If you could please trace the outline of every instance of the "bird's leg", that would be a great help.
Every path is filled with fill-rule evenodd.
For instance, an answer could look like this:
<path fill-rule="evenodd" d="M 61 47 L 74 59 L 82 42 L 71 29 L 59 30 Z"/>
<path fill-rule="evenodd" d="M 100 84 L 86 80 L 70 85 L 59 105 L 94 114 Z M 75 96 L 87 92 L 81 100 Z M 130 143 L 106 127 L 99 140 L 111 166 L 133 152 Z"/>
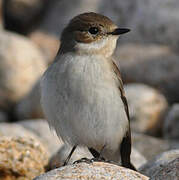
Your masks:
<path fill-rule="evenodd" d="M 101 155 L 103 150 L 105 146 L 103 146 L 102 151 L 101 149 L 100 153 L 93 148 L 88 148 L 90 152 L 93 156 L 94 158 L 91 159 L 85 158 L 80 159 L 74 162 L 73 164 L 75 164 L 79 163 L 84 162 L 89 164 L 95 161 L 105 161 L 105 160 Z"/>
<path fill-rule="evenodd" d="M 106 146 L 107 145 L 104 145 L 101 150 L 99 154 L 99 159 L 106 161 L 105 160 L 104 156 L 103 158 L 102 155 L 104 150 Z"/>
<path fill-rule="evenodd" d="M 77 146 L 73 146 L 73 147 L 70 153 L 64 163 L 63 166 L 67 165 L 71 157 Z"/>
<path fill-rule="evenodd" d="M 88 148 L 88 149 L 93 156 L 95 158 L 99 158 L 100 157 L 100 153 L 93 148 Z"/>
<path fill-rule="evenodd" d="M 91 159 L 92 162 L 97 161 L 101 161 L 105 162 L 105 158 L 103 157 L 102 156 L 103 151 L 105 147 L 105 145 L 104 145 L 99 153 L 98 151 L 97 151 L 93 148 L 88 148 L 91 153 L 91 154 L 95 157 Z"/>
<path fill-rule="evenodd" d="M 91 159 L 91 162 L 95 162 L 93 161 L 100 162 L 105 162 L 113 164 L 118 165 L 118 163 L 116 163 L 110 160 L 105 159 L 102 155 L 104 150 L 106 146 L 107 145 L 104 145 L 101 150 L 100 152 L 99 152 L 92 148 L 88 148 L 91 153 L 91 154 L 95 157 Z"/>
<path fill-rule="evenodd" d="M 73 161 L 73 164 L 76 164 L 84 162 L 89 164 L 92 163 L 91 159 L 85 158 L 86 157 L 82 158 L 78 160 L 77 159 L 74 163 Z"/>

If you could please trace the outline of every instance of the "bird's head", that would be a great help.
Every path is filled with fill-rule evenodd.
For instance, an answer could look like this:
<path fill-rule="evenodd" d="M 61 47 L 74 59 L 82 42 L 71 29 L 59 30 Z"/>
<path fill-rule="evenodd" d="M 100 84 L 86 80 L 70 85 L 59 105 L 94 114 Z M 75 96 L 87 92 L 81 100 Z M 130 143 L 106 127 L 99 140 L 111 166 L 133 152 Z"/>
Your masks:
<path fill-rule="evenodd" d="M 112 55 L 116 46 L 116 44 L 118 37 L 122 34 L 129 32 L 131 30 L 124 28 L 120 28 L 115 25 L 108 17 L 95 13 L 91 12 L 87 13 L 84 13 L 77 16 L 73 18 L 64 30 L 61 37 L 61 52 L 63 53 L 71 51 L 75 51 L 76 53 L 83 54 L 89 54 L 87 55 L 96 54 L 100 54 L 106 57 L 108 57 Z"/>

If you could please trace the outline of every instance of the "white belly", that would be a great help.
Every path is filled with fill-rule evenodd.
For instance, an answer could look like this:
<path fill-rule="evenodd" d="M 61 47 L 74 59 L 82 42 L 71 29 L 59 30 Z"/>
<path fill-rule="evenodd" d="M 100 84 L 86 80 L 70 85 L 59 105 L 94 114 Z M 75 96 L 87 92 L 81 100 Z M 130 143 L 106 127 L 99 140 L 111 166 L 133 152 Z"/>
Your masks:
<path fill-rule="evenodd" d="M 72 58 L 70 54 L 65 56 L 61 56 L 59 60 L 48 69 L 41 81 L 42 95 L 41 101 L 44 112 L 50 125 L 55 128 L 57 133 L 64 141 L 73 145 L 84 145 L 98 149 L 102 148 L 105 144 L 108 149 L 117 149 L 128 127 L 128 122 L 117 85 L 117 81 L 114 73 L 110 71 L 110 67 L 106 60 L 92 57 L 85 57 L 79 58 L 79 56 Z"/>

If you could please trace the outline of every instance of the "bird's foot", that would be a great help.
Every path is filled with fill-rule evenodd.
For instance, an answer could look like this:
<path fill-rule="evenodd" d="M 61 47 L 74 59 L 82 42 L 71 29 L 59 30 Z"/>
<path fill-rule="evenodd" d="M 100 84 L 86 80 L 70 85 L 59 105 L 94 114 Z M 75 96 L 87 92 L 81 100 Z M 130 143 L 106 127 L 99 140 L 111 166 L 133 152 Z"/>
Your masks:
<path fill-rule="evenodd" d="M 91 164 L 92 163 L 91 159 L 86 158 L 82 158 L 78 160 L 72 163 L 75 164 L 76 164 L 84 162 L 88 164 Z"/>
<path fill-rule="evenodd" d="M 86 158 L 82 158 L 72 163 L 75 164 L 76 164 L 84 162 L 90 164 L 94 162 L 106 162 L 106 160 L 102 157 L 100 158 L 94 158 L 90 159 Z"/>
<path fill-rule="evenodd" d="M 97 157 L 99 158 L 94 158 L 90 159 L 92 163 L 93 162 L 106 162 L 105 158 L 101 157 Z"/>
<path fill-rule="evenodd" d="M 108 160 L 102 157 L 98 158 L 93 158 L 92 157 L 91 162 L 101 162 L 108 163 L 116 165 L 117 165 L 119 164 L 113 161 L 109 160 Z"/>

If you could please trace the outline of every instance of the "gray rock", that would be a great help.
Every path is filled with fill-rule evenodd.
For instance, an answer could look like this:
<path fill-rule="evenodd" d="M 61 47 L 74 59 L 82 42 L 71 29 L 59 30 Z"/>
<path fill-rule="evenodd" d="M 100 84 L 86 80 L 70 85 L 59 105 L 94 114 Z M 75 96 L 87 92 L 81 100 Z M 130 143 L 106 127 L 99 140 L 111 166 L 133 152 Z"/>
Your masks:
<path fill-rule="evenodd" d="M 79 14 L 84 12 L 88 12 L 92 11 L 96 12 L 98 11 L 98 7 L 102 0 L 83 0 L 85 1 L 78 0 L 74 0 L 72 4 L 70 1 L 63 0 L 59 0 L 61 1 L 56 0 L 52 6 L 49 10 L 44 19 L 40 25 L 39 29 L 48 32 L 57 36 L 58 38 L 60 35 L 60 34 L 65 26 L 69 21 L 70 19 Z"/>
<path fill-rule="evenodd" d="M 42 108 L 40 102 L 40 81 L 38 80 L 32 88 L 30 92 L 22 99 L 19 101 L 15 107 L 15 113 L 16 117 L 20 120 L 29 119 L 44 118 L 44 116 Z"/>
<path fill-rule="evenodd" d="M 58 150 L 58 152 L 54 154 L 51 158 L 49 162 L 48 169 L 53 169 L 59 167 L 61 167 L 64 163 L 70 152 L 72 148 L 72 147 L 65 144 Z M 90 159 L 94 157 L 90 153 L 87 148 L 77 147 L 77 148 L 70 159 L 69 164 L 74 164 L 72 163 L 82 158 L 86 158 Z M 135 149 L 133 147 L 131 155 L 131 160 L 134 165 L 137 169 L 141 166 L 146 163 L 146 160 L 144 156 Z M 119 163 L 121 162 L 116 162 L 116 161 L 114 162 Z"/>
<path fill-rule="evenodd" d="M 117 48 L 114 55 L 116 58 L 117 62 L 121 62 L 119 63 L 126 66 L 129 66 L 136 63 L 136 61 L 140 61 L 139 62 L 146 60 L 144 61 L 151 60 L 152 58 L 156 59 L 157 57 L 170 56 L 174 53 L 173 52 L 168 46 L 153 44 L 149 43 L 151 44 L 132 43 L 125 43 L 127 44 L 123 44 L 118 47 Z M 144 72 L 142 69 L 141 70 Z"/>
<path fill-rule="evenodd" d="M 123 22 L 132 29 L 131 33 L 127 36 L 128 42 L 153 43 L 163 44 L 168 45 L 174 48 L 174 49 L 178 49 L 178 45 L 179 39 L 177 35 L 179 32 L 179 14 L 178 10 L 179 6 L 179 0 L 152 0 L 148 1 L 138 0 L 129 1 L 131 0 L 123 1 L 114 0 L 112 3 L 108 1 L 108 4 L 103 3 L 104 8 L 103 12 L 108 11 L 109 14 L 114 15 L 118 18 L 118 23 Z M 123 41 L 126 41 L 125 37 Z M 112 9 L 109 8 L 112 7 Z"/>
<path fill-rule="evenodd" d="M 153 175 L 152 174 L 151 180 L 165 180 L 163 179 L 168 180 L 178 180 L 179 178 L 179 158 L 176 158 L 176 159 L 166 165 L 164 165 L 164 167 Z"/>
<path fill-rule="evenodd" d="M 20 125 L 29 131 L 33 132 L 41 141 L 44 145 L 45 146 L 46 146 L 50 153 L 50 155 L 54 154 L 63 144 L 62 140 L 60 140 L 57 136 L 55 132 L 51 131 L 46 121 L 47 120 L 41 119 L 34 119 L 32 120 L 27 120 L 18 122 L 19 126 Z"/>
<path fill-rule="evenodd" d="M 3 0 L 0 0 L 0 31 L 3 27 L 3 18 L 2 13 L 3 15 L 2 8 L 2 4 Z"/>
<path fill-rule="evenodd" d="M 17 34 L 5 31 L 0 31 L 0 87 L 0 108 L 7 109 L 16 103 L 28 93 L 39 78 L 42 74 L 46 68 L 46 65 L 43 57 L 37 46 L 26 38 Z"/>
<path fill-rule="evenodd" d="M 46 0 L 5 0 L 4 3 L 4 11 L 5 17 L 4 15 L 5 20 L 6 28 L 10 30 L 19 32 L 24 34 L 27 33 L 32 30 L 35 26 L 43 17 L 44 13 L 49 7 L 49 5 L 53 0 L 50 1 Z"/>
<path fill-rule="evenodd" d="M 174 141 L 169 141 L 165 140 L 150 136 L 138 133 L 132 133 L 132 146 L 136 149 L 148 160 L 152 159 L 157 155 L 160 153 L 173 149 L 179 149 L 179 143 Z"/>
<path fill-rule="evenodd" d="M 26 129 L 20 125 L 19 125 L 15 123 L 11 123 L 1 122 L 0 125 L 0 137 L 4 136 L 7 137 L 28 137 L 39 140 L 38 136 L 36 135 L 32 132 Z"/>
<path fill-rule="evenodd" d="M 40 47 L 40 48 L 43 53 L 46 60 L 47 64 L 50 64 L 54 59 L 58 51 L 60 44 L 60 39 L 53 35 L 51 35 L 48 33 L 42 32 L 44 31 L 37 30 L 35 31 L 30 34 L 29 33 L 29 38 Z"/>
<path fill-rule="evenodd" d="M 176 54 L 170 49 L 164 46 L 148 45 L 126 44 L 119 47 L 116 51 L 116 59 L 120 66 L 122 76 L 125 83 L 142 83 L 147 84 L 159 90 L 163 94 L 164 94 L 168 101 L 171 103 L 179 101 L 179 87 L 178 83 L 172 83 L 179 81 L 179 72 L 178 70 L 179 66 L 178 55 Z"/>
<path fill-rule="evenodd" d="M 179 141 L 179 104 L 174 104 L 170 109 L 164 121 L 163 130 L 163 134 L 166 139 L 170 139 L 177 140 Z"/>
<path fill-rule="evenodd" d="M 131 120 L 131 129 L 137 132 L 147 133 L 153 135 L 159 134 L 162 126 L 163 120 L 163 116 L 168 107 L 167 102 L 164 96 L 156 90 L 153 88 L 149 86 L 143 84 L 131 83 L 132 84 L 127 84 L 125 87 L 126 96 L 128 101 L 129 109 Z"/>
<path fill-rule="evenodd" d="M 37 81 L 32 88 L 28 94 L 18 102 L 15 108 L 15 115 L 16 115 L 18 119 L 22 120 L 25 119 L 29 119 L 44 118 L 44 115 L 41 107 L 40 100 L 40 80 L 37 80 Z M 54 59 L 54 58 L 56 55 L 60 45 L 60 43 L 59 39 L 46 33 L 39 31 L 35 31 L 29 35 L 29 37 L 40 49 L 43 54 L 45 60 L 47 65 L 49 65 Z"/>
<path fill-rule="evenodd" d="M 156 156 L 156 157 L 149 161 L 140 168 L 139 170 L 141 173 L 151 177 L 153 177 L 153 175 L 164 169 L 165 166 L 169 166 L 167 165 L 174 160 L 179 157 L 179 149 L 175 150 L 173 150 L 167 151 Z"/>
<path fill-rule="evenodd" d="M 0 123 L 3 122 L 7 122 L 8 120 L 7 114 L 5 112 L 1 111 L 0 112 Z"/>
<path fill-rule="evenodd" d="M 50 171 L 35 178 L 34 180 L 53 180 L 72 179 L 74 180 L 79 179 L 87 180 L 91 179 L 96 180 L 102 179 L 107 180 L 111 179 L 126 180 L 134 180 L 132 179 L 141 180 L 145 180 L 149 179 L 149 178 L 135 171 L 128 169 L 115 165 L 107 163 L 99 162 L 95 162 L 90 164 L 84 163 L 80 163 L 63 167 Z"/>
<path fill-rule="evenodd" d="M 132 147 L 131 157 L 131 161 L 134 166 L 138 169 L 139 168 L 148 161 L 146 159 L 144 156 L 144 155 L 141 154 L 137 149 L 133 148 Z"/>

